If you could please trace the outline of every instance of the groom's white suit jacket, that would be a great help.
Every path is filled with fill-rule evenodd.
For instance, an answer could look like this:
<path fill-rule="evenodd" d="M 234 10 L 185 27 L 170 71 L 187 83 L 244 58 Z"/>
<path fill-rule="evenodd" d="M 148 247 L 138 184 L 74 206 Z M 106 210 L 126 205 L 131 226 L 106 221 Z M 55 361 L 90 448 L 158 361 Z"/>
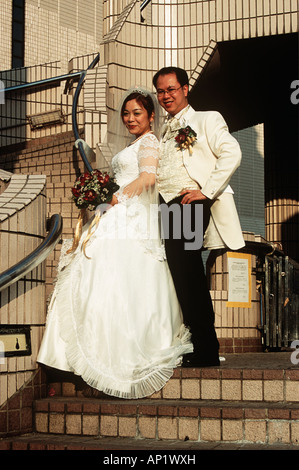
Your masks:
<path fill-rule="evenodd" d="M 229 185 L 229 181 L 232 175 L 239 166 L 241 161 L 241 152 L 239 144 L 233 136 L 229 133 L 227 125 L 220 113 L 212 111 L 197 112 L 190 106 L 179 121 L 183 128 L 188 125 L 197 133 L 197 139 L 193 146 L 193 154 L 189 153 L 188 149 L 183 151 L 183 162 L 190 177 L 198 183 L 203 194 L 213 201 L 211 208 L 211 215 L 210 222 L 204 236 L 203 247 L 213 249 L 227 247 L 233 250 L 239 249 L 245 245 L 239 220 L 233 196 L 233 192 Z"/>

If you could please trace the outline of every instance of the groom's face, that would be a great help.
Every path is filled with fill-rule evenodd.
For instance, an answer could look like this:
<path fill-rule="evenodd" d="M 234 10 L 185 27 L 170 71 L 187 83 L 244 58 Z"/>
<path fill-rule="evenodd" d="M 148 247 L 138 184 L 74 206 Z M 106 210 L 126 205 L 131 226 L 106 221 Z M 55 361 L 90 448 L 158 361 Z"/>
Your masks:
<path fill-rule="evenodd" d="M 174 116 L 187 106 L 188 102 L 187 96 L 188 94 L 188 85 L 181 86 L 178 81 L 175 73 L 172 73 L 164 75 L 160 75 L 157 80 L 157 92 L 158 100 L 160 104 L 170 115 Z"/>

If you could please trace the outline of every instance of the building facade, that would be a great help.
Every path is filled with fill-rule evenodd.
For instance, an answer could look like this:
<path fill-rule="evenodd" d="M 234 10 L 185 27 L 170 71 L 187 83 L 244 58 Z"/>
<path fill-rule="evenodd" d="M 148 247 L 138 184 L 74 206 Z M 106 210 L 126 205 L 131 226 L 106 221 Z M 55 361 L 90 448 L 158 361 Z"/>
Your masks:
<path fill-rule="evenodd" d="M 196 110 L 214 109 L 221 112 L 242 148 L 243 161 L 231 181 L 245 239 L 254 243 L 266 240 L 272 252 L 277 246 L 288 256 L 298 262 L 298 101 L 294 95 L 298 82 L 298 31 L 299 9 L 297 0 L 155 0 L 142 2 L 138 0 L 3 0 L 0 5 L 0 25 L 2 44 L 0 52 L 2 97 L 0 107 L 1 132 L 0 139 L 0 169 L 15 175 L 42 175 L 46 177 L 45 193 L 47 218 L 59 212 L 63 218 L 63 238 L 72 238 L 79 213 L 71 201 L 70 190 L 76 176 L 85 167 L 74 144 L 73 119 L 73 105 L 81 72 L 87 70 L 76 113 L 80 136 L 94 152 L 93 167 L 108 168 L 110 156 L 104 153 L 103 144 L 108 138 L 107 127 L 112 120 L 123 92 L 129 87 L 140 84 L 152 90 L 153 74 L 163 66 L 175 65 L 185 69 L 190 77 L 190 102 Z M 257 280 L 257 252 L 248 250 L 244 254 L 251 268 L 248 277 L 250 297 L 247 305 L 229 303 L 229 254 L 221 252 L 206 257 L 211 292 L 215 308 L 217 331 L 223 353 L 262 350 L 263 334 L 261 312 L 261 298 Z M 8 358 L 5 371 L 0 371 L 2 405 L 38 369 L 35 360 L 46 318 L 46 300 L 34 322 L 26 313 L 18 321 L 13 305 L 7 312 L 4 324 L 30 324 L 34 330 L 34 353 L 25 365 Z M 44 284 L 45 300 L 52 292 L 61 245 L 57 245 L 52 254 L 47 258 L 41 280 Z M 3 191 L 0 214 L 6 214 L 7 234 L 15 232 Z M 99 54 L 97 65 L 87 71 L 89 66 Z M 15 250 L 12 241 L 7 249 Z M 4 293 L 0 300 L 4 306 Z"/>

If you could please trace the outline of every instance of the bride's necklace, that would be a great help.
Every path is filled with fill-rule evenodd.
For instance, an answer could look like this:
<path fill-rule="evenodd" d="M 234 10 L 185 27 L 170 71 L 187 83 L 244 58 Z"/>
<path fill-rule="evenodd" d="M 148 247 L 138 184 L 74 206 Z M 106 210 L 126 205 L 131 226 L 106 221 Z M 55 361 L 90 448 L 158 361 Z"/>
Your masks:
<path fill-rule="evenodd" d="M 140 136 L 130 143 L 129 145 L 135 144 L 135 143 L 147 134 L 153 134 L 153 131 L 149 131 L 145 133 Z"/>

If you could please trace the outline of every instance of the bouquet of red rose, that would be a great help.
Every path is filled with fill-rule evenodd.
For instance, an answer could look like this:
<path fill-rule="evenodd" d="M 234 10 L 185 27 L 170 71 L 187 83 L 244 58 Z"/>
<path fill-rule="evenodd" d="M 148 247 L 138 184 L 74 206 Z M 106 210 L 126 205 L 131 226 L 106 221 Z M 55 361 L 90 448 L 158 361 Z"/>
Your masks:
<path fill-rule="evenodd" d="M 98 205 L 106 203 L 110 203 L 113 195 L 119 188 L 114 179 L 109 176 L 106 172 L 102 172 L 99 170 L 95 170 L 81 174 L 76 180 L 72 189 L 72 198 L 77 206 L 80 210 L 76 227 L 72 246 L 67 253 L 71 253 L 75 251 L 79 243 L 82 233 L 82 228 L 85 216 L 86 209 L 95 210 Z M 100 211 L 94 217 L 89 227 L 87 235 L 82 244 L 82 248 L 86 256 L 85 249 L 86 245 L 92 234 L 92 230 L 98 223 L 100 219 Z"/>
<path fill-rule="evenodd" d="M 184 149 L 189 149 L 190 154 L 192 154 L 193 150 L 192 151 L 192 146 L 196 139 L 197 134 L 196 133 L 190 126 L 187 126 L 184 128 L 179 129 L 178 134 L 175 138 L 176 141 L 178 145 L 179 149 L 183 150 Z"/>
<path fill-rule="evenodd" d="M 94 210 L 99 204 L 108 203 L 111 201 L 114 191 L 115 193 L 119 187 L 115 182 L 115 180 L 109 176 L 107 172 L 102 172 L 99 170 L 95 170 L 81 174 L 76 180 L 72 189 L 72 197 L 76 205 L 80 209 L 85 209 Z"/>

